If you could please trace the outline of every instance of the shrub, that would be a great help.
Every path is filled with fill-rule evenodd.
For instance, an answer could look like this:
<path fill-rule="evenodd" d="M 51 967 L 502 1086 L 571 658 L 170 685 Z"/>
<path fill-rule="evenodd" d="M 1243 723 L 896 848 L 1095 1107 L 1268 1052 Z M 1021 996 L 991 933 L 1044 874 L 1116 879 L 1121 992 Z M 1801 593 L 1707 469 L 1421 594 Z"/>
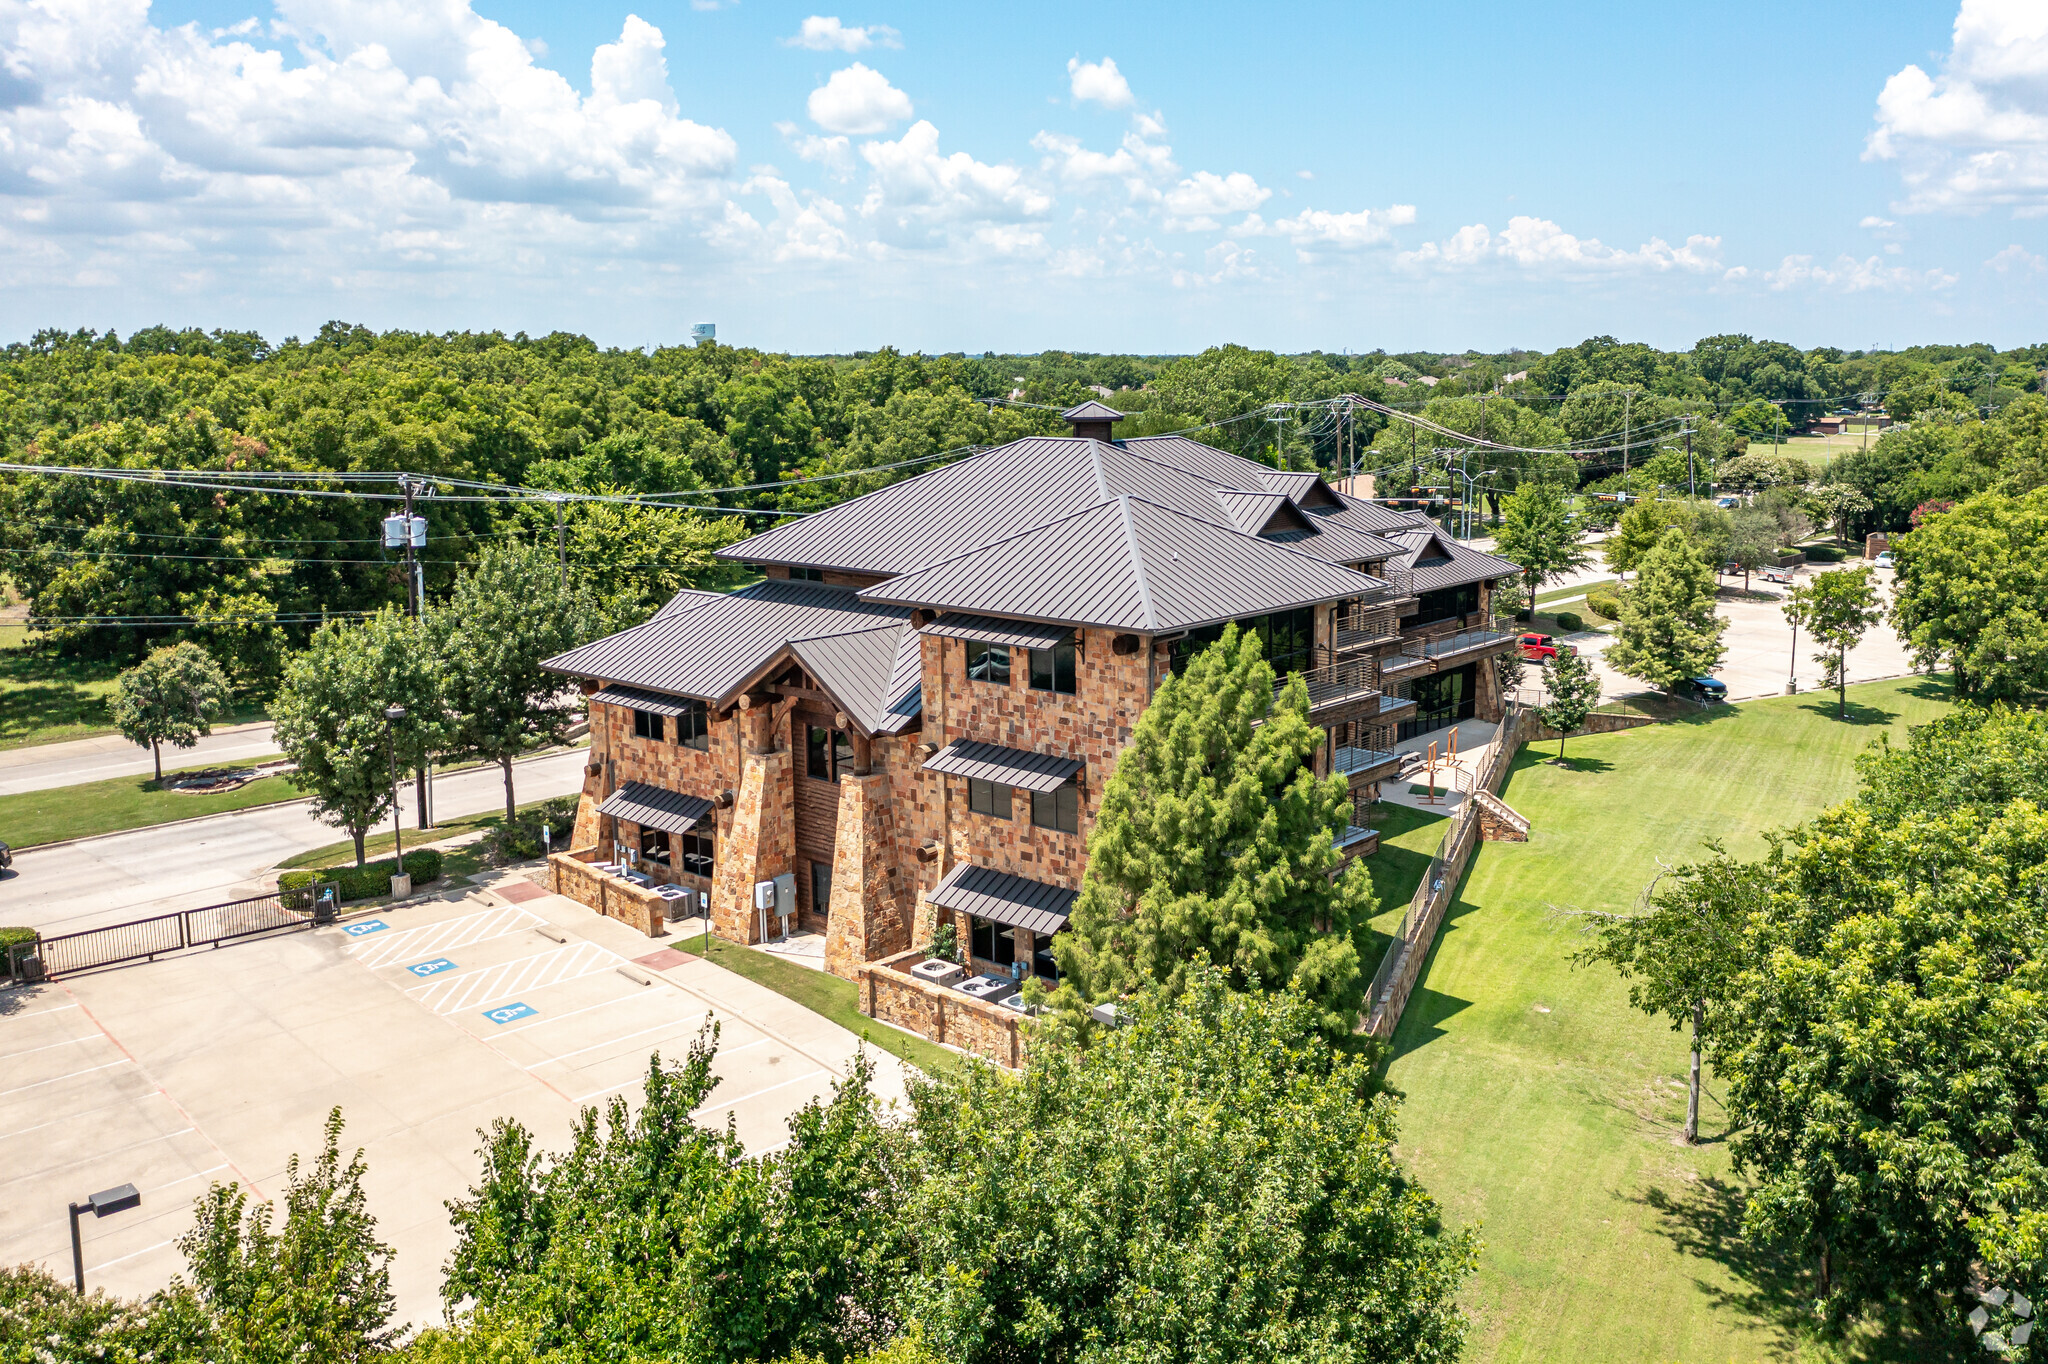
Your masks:
<path fill-rule="evenodd" d="M 11 971 L 10 954 L 17 948 L 36 943 L 39 939 L 39 932 L 33 928 L 19 927 L 0 927 L 0 978 L 5 978 Z M 24 959 L 33 955 L 25 952 L 20 954 Z"/>
<path fill-rule="evenodd" d="M 1567 633 L 1577 632 L 1585 629 L 1585 621 L 1578 614 L 1568 611 L 1564 611 L 1556 614 L 1555 618 L 1560 631 Z"/>
<path fill-rule="evenodd" d="M 1846 557 L 1845 551 L 1839 547 L 1824 545 L 1807 545 L 1799 548 L 1809 562 L 1838 562 Z"/>
<path fill-rule="evenodd" d="M 390 878 L 398 868 L 389 858 L 360 867 L 347 866 L 285 872 L 279 878 L 280 891 L 331 881 L 337 883 L 340 897 L 344 902 L 388 894 Z M 429 848 L 408 852 L 403 859 L 404 869 L 411 875 L 415 885 L 431 882 L 441 875 L 443 854 Z"/>
<path fill-rule="evenodd" d="M 1619 619 L 1619 600 L 1618 596 L 1603 592 L 1589 594 L 1586 599 L 1587 608 L 1597 615 L 1608 620 Z"/>
<path fill-rule="evenodd" d="M 554 850 L 567 850 L 572 836 L 579 800 L 578 796 L 563 796 L 544 801 L 534 808 L 520 811 L 513 823 L 492 828 L 483 839 L 488 856 L 493 862 L 506 862 L 540 857 L 549 845 L 542 840 L 542 828 L 549 830 Z"/>

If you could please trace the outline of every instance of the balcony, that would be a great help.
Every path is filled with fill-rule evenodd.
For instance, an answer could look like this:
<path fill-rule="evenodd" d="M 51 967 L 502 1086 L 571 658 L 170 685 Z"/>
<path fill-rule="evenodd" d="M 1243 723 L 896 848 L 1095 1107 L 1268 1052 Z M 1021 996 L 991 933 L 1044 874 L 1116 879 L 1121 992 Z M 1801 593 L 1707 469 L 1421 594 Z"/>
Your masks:
<path fill-rule="evenodd" d="M 1379 670 L 1375 660 L 1367 659 L 1329 664 L 1311 669 L 1304 669 L 1277 680 L 1275 686 L 1276 697 L 1284 691 L 1294 677 L 1300 677 L 1308 689 L 1311 716 L 1318 715 L 1338 708 L 1371 701 L 1379 696 Z"/>
<path fill-rule="evenodd" d="M 1333 775 L 1344 775 L 1356 781 L 1371 781 L 1398 771 L 1404 755 L 1390 749 L 1384 749 L 1339 745 L 1332 748 L 1331 770 Z"/>
<path fill-rule="evenodd" d="M 1381 666 L 1384 673 L 1407 672 L 1427 664 L 1440 668 L 1444 661 L 1455 657 L 1489 651 L 1501 652 L 1518 638 L 1509 620 L 1501 618 L 1490 622 L 1486 627 L 1461 631 L 1454 634 L 1412 638 L 1405 640 L 1399 653 L 1382 657 Z"/>
<path fill-rule="evenodd" d="M 1392 605 L 1375 599 L 1369 603 L 1354 603 L 1346 610 L 1340 612 L 1333 618 L 1333 641 L 1336 652 L 1341 653 L 1372 646 L 1398 637 L 1400 633 L 1398 609 Z"/>

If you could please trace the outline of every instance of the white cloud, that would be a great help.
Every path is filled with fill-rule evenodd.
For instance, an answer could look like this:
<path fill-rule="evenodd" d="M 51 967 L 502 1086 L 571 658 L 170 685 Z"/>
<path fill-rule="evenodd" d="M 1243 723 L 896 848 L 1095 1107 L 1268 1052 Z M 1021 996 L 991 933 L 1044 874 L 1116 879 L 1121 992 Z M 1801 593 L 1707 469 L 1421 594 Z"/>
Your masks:
<path fill-rule="evenodd" d="M 1310 170 L 1304 169 L 1296 172 L 1297 178 L 1307 181 L 1311 181 L 1315 179 L 1314 171 Z"/>
<path fill-rule="evenodd" d="M 785 45 L 816 51 L 839 51 L 851 54 L 861 52 L 873 46 L 901 48 L 900 35 L 894 28 L 883 25 L 859 27 L 844 25 L 838 17 L 813 15 L 803 19 L 797 35 L 783 40 Z"/>
<path fill-rule="evenodd" d="M 1243 172 L 1233 172 L 1223 176 L 1207 171 L 1199 171 L 1163 195 L 1169 228 L 1193 231 L 1216 230 L 1220 216 L 1254 210 L 1271 197 L 1272 191 L 1258 185 L 1253 177 Z"/>
<path fill-rule="evenodd" d="M 1462 268 L 1500 262 L 1530 270 L 1566 275 L 1625 273 L 1704 272 L 1719 270 L 1720 238 L 1694 234 L 1677 248 L 1657 236 L 1633 251 L 1608 246 L 1594 238 L 1579 238 L 1550 221 L 1530 216 L 1514 216 L 1497 235 L 1482 223 L 1466 226 L 1441 243 L 1429 242 L 1396 258 L 1402 265 L 1418 268 Z"/>
<path fill-rule="evenodd" d="M 1910 64 L 1888 79 L 1877 99 L 1877 125 L 1866 141 L 1864 159 L 1896 161 L 1907 196 L 1897 207 L 1905 212 L 1970 211 L 2006 206 L 2017 216 L 2048 214 L 2048 7 L 2035 0 L 1962 0 L 1953 30 L 1952 47 L 1938 76 Z"/>
<path fill-rule="evenodd" d="M 1113 59 L 1105 56 L 1099 63 L 1085 63 L 1077 56 L 1070 59 L 1068 66 L 1071 97 L 1078 102 L 1095 102 L 1108 109 L 1128 108 L 1135 102 L 1132 90 Z"/>
<path fill-rule="evenodd" d="M 807 107 L 810 118 L 827 132 L 858 135 L 878 133 L 913 116 L 913 104 L 905 93 L 891 85 L 885 76 L 858 62 L 833 74 L 824 86 L 816 88 L 809 97 Z"/>
<path fill-rule="evenodd" d="M 1257 260 L 1256 252 L 1233 241 L 1223 241 L 1209 247 L 1204 253 L 1205 272 L 1175 268 L 1170 278 L 1174 287 L 1184 289 L 1200 288 L 1238 281 L 1262 279 L 1266 277 Z"/>
<path fill-rule="evenodd" d="M 1866 229 L 1889 229 L 1897 226 L 1894 221 L 1885 219 L 1875 215 L 1868 215 L 1859 221 L 1859 226 Z"/>
<path fill-rule="evenodd" d="M 871 179 L 859 211 L 881 240 L 895 247 L 925 248 L 951 241 L 974 241 L 978 231 L 992 224 L 1016 224 L 1043 217 L 1053 207 L 1052 197 L 1028 184 L 1016 166 L 983 164 L 964 152 L 940 153 L 938 130 L 927 120 L 918 120 L 896 141 L 869 141 L 859 149 L 871 169 Z M 982 235 L 980 245 L 1015 255 L 1027 239 L 1022 233 Z"/>
<path fill-rule="evenodd" d="M 780 121 L 773 125 L 802 160 L 823 165 L 835 178 L 844 179 L 851 175 L 854 165 L 850 139 L 844 135 L 826 136 L 806 133 L 792 122 Z"/>
<path fill-rule="evenodd" d="M 2048 259 L 2028 251 L 2019 244 L 2012 244 L 1995 254 L 1983 263 L 1989 268 L 2000 273 L 2023 270 L 2030 272 L 2039 272 L 2048 267 Z"/>
<path fill-rule="evenodd" d="M 1876 291 L 1903 292 L 1944 289 L 1956 283 L 1958 276 L 1939 269 L 1920 271 L 1885 265 L 1878 255 L 1862 260 L 1843 254 L 1831 265 L 1819 265 L 1812 255 L 1787 255 L 1776 269 L 1762 272 L 1760 276 L 1774 292 L 1806 287 L 1849 293 Z M 1750 275 L 1746 270 L 1738 278 Z"/>
<path fill-rule="evenodd" d="M 1086 186 L 1106 179 L 1122 182 L 1133 202 L 1156 203 L 1162 198 L 1158 186 L 1178 172 L 1168 146 L 1149 142 L 1137 132 L 1127 133 L 1114 153 L 1095 152 L 1069 136 L 1042 131 L 1033 138 L 1032 147 L 1045 155 L 1040 166 L 1068 186 Z"/>
<path fill-rule="evenodd" d="M 1351 250 L 1387 244 L 1392 240 L 1392 227 L 1412 224 L 1417 216 L 1414 205 L 1395 205 L 1385 209 L 1339 213 L 1322 210 L 1305 210 L 1291 218 L 1281 218 L 1269 224 L 1254 212 L 1230 232 L 1234 236 L 1278 236 L 1290 239 L 1304 262 L 1315 258 L 1316 248 Z"/>
<path fill-rule="evenodd" d="M 0 5 L 0 203 L 6 207 L 0 284 L 69 273 L 210 289 L 226 278 L 247 290 L 270 260 L 284 261 L 300 280 L 334 280 L 351 271 L 408 270 L 425 262 L 523 272 L 555 255 L 615 259 L 682 232 L 693 237 L 716 215 L 738 152 L 728 133 L 683 117 L 668 75 L 665 35 L 635 15 L 591 55 L 589 96 L 537 61 L 532 45 L 460 0 L 284 1 L 272 30 L 291 41 L 290 56 L 249 29 L 155 28 L 141 0 L 90 5 Z M 25 249 L 37 237 L 51 250 Z"/>

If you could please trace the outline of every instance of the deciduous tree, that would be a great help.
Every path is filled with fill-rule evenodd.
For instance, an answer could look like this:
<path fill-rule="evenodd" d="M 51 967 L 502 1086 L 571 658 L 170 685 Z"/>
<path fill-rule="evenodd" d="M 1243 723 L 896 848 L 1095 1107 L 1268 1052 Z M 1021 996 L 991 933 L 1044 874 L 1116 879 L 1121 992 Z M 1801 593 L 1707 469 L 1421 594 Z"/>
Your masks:
<path fill-rule="evenodd" d="M 1728 622 L 1715 614 L 1715 575 L 1681 530 L 1674 527 L 1643 558 L 1636 583 L 1622 600 L 1615 641 L 1605 650 L 1604 659 L 1616 670 L 1668 691 L 1685 679 L 1706 674 L 1719 663 L 1725 648 L 1720 641 Z"/>
<path fill-rule="evenodd" d="M 211 733 L 211 724 L 226 708 L 229 684 L 220 667 L 204 649 L 188 641 L 153 650 L 142 662 L 120 674 L 109 707 L 111 717 L 124 737 L 151 750 L 155 780 L 162 781 L 161 744 L 168 743 L 178 748 L 192 748 L 200 737 Z"/>
<path fill-rule="evenodd" d="M 1529 600 L 1533 601 L 1545 581 L 1586 566 L 1592 555 L 1582 542 L 1583 529 L 1562 488 L 1546 482 L 1529 481 L 1521 483 L 1502 503 L 1502 522 L 1496 534 L 1496 553 L 1522 567 Z"/>
<path fill-rule="evenodd" d="M 1599 701 L 1601 687 L 1599 679 L 1587 660 L 1574 649 L 1569 652 L 1560 651 L 1545 667 L 1546 700 L 1541 710 L 1542 722 L 1559 732 L 1559 762 L 1563 761 L 1566 735 L 1580 728 Z"/>
<path fill-rule="evenodd" d="M 314 811 L 323 821 L 348 831 L 355 844 L 357 866 L 363 865 L 365 833 L 392 810 L 392 760 L 400 771 L 409 771 L 442 745 L 442 724 L 437 669 L 418 622 L 389 608 L 360 623 L 330 623 L 315 633 L 310 647 L 291 658 L 273 706 L 275 742 L 297 765 L 292 784 L 312 794 Z M 391 705 L 404 706 L 407 716 L 393 725 L 385 717 Z"/>
<path fill-rule="evenodd" d="M 2023 701 L 2048 692 L 2048 488 L 2017 498 L 1982 493 L 1899 538 L 1894 550 L 1897 566 L 1892 618 L 1900 634 L 1910 643 L 1917 664 L 1929 670 L 1943 665 L 1953 669 L 1957 694 L 1985 700 Z"/>
<path fill-rule="evenodd" d="M 1783 606 L 1784 614 L 1796 628 L 1804 628 L 1823 650 L 1813 657 L 1824 666 L 1823 684 L 1837 687 L 1839 717 L 1846 719 L 1846 657 L 1869 629 L 1883 618 L 1873 579 L 1875 570 L 1865 566 L 1818 573 L 1809 583 L 1790 588 Z"/>

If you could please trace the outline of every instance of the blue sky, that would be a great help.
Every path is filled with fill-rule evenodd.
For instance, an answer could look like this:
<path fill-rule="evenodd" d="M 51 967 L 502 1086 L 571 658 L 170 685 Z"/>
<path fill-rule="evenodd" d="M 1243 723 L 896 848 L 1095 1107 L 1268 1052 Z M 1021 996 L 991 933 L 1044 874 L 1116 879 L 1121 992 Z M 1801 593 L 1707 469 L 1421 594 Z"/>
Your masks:
<path fill-rule="evenodd" d="M 1230 339 L 1282 349 L 1549 348 L 1603 332 L 1675 347 L 1722 330 L 1852 347 L 1948 340 L 2037 341 L 2048 292 L 2048 8 L 2037 1 L 1681 6 L 1108 5 L 811 7 L 705 0 L 559 5 L 516 0 L 183 0 L 0 0 L 0 337 L 45 326 L 191 324 L 305 334 L 332 316 L 383 327 L 581 330 L 608 344 L 672 343 L 706 320 L 729 342 L 804 351 L 868 348 L 1187 351 Z"/>

